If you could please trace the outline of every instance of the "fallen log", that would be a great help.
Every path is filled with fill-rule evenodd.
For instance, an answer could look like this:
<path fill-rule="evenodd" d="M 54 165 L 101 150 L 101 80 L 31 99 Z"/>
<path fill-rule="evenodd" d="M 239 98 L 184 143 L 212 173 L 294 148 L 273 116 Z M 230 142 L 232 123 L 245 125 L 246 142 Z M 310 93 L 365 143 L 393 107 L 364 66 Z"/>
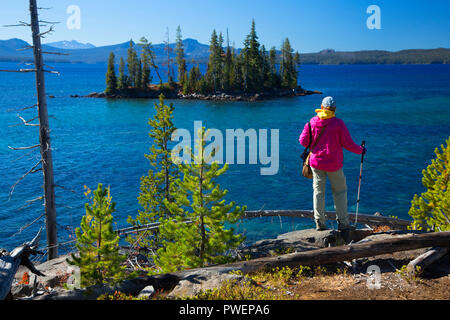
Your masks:
<path fill-rule="evenodd" d="M 397 236 L 390 239 L 333 247 L 288 254 L 274 257 L 267 257 L 224 265 L 223 268 L 232 268 L 247 273 L 262 269 L 280 267 L 286 266 L 293 267 L 301 265 L 305 266 L 318 265 L 352 260 L 359 258 L 375 256 L 400 251 L 404 251 L 435 246 L 446 247 L 450 247 L 450 231 L 442 232 Z"/>
<path fill-rule="evenodd" d="M 415 273 L 418 267 L 420 268 L 420 271 L 422 271 L 432 264 L 440 259 L 444 256 L 450 251 L 450 247 L 434 247 L 436 248 L 432 248 L 423 254 L 419 256 L 410 262 L 407 266 L 407 271 L 410 273 Z"/>
<path fill-rule="evenodd" d="M 386 225 L 399 230 L 404 230 L 411 225 L 411 221 L 378 215 L 358 214 L 358 223 L 367 225 L 372 226 L 379 226 Z M 311 210 L 258 210 L 256 211 L 246 211 L 243 218 L 263 217 L 278 216 L 282 216 L 314 219 L 314 212 Z M 336 220 L 336 211 L 326 211 L 325 214 L 327 220 Z M 356 214 L 354 213 L 349 213 L 349 218 L 351 222 L 355 222 Z"/>
<path fill-rule="evenodd" d="M 44 276 L 41 272 L 36 269 L 33 264 L 29 259 L 30 254 L 36 255 L 34 254 L 41 253 L 36 250 L 38 246 L 42 229 L 42 227 L 38 233 L 33 240 L 22 245 L 16 248 L 9 254 L 0 256 L 0 300 L 3 300 L 8 297 L 14 277 L 20 265 L 24 265 L 32 272 L 40 276 Z"/>

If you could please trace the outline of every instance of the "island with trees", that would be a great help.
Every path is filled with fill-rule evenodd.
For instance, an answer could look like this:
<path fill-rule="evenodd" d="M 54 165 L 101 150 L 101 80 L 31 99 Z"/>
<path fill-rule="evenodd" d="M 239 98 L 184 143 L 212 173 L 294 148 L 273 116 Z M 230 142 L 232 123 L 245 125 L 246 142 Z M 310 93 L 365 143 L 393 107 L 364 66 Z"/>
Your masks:
<path fill-rule="evenodd" d="M 259 43 L 254 21 L 252 21 L 250 33 L 246 36 L 242 49 L 237 50 L 229 44 L 228 35 L 226 45 L 224 45 L 224 35 L 213 30 L 211 35 L 209 55 L 205 74 L 201 72 L 199 64 L 194 61 L 187 63 L 182 38 L 181 29 L 178 25 L 174 50 L 175 58 L 171 57 L 171 49 L 168 38 L 166 44 L 167 60 L 164 64 L 167 82 L 163 82 L 160 69 L 155 59 L 151 44 L 144 36 L 137 45 L 140 50 L 136 50 L 132 39 L 130 41 L 126 59 L 120 58 L 117 75 L 115 56 L 112 51 L 109 56 L 106 77 L 106 88 L 104 92 L 90 94 L 85 97 L 116 98 L 157 98 L 161 94 L 168 98 L 215 100 L 250 101 L 281 97 L 289 97 L 322 93 L 318 91 L 305 90 L 298 83 L 298 69 L 300 62 L 299 53 L 294 51 L 287 37 L 278 52 L 274 46 L 269 50 Z M 156 75 L 159 84 L 154 83 L 152 74 Z"/>

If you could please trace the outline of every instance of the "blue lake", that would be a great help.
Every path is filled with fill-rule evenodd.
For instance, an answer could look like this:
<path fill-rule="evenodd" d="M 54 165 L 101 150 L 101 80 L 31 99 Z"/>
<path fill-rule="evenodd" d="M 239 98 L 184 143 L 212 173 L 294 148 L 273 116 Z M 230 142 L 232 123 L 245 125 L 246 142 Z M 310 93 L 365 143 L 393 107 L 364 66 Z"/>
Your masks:
<path fill-rule="evenodd" d="M 312 209 L 312 191 L 311 180 L 301 177 L 299 157 L 302 151 L 297 139 L 304 125 L 314 114 L 324 95 L 332 95 L 338 103 L 337 117 L 343 119 L 356 143 L 366 140 L 367 153 L 364 162 L 360 209 L 360 213 L 380 213 L 408 219 L 408 212 L 413 195 L 425 191 L 421 181 L 422 171 L 434 157 L 434 149 L 444 143 L 450 135 L 450 65 L 350 65 L 328 66 L 305 65 L 300 67 L 300 82 L 305 89 L 321 90 L 325 94 L 256 102 L 223 102 L 174 100 L 174 123 L 179 128 L 185 128 L 193 132 L 193 122 L 200 119 L 208 128 L 227 129 L 279 129 L 279 170 L 276 175 L 260 176 L 261 165 L 230 165 L 229 170 L 218 180 L 222 187 L 229 190 L 227 198 L 252 210 L 263 209 Z M 84 185 L 94 189 L 99 182 L 110 186 L 113 199 L 117 204 L 115 216 L 118 227 L 126 226 L 127 215 L 135 216 L 139 208 L 137 200 L 141 175 L 145 175 L 150 166 L 144 156 L 150 146 L 147 121 L 154 113 L 153 100 L 115 100 L 80 98 L 69 98 L 70 94 L 86 94 L 104 89 L 105 65 L 68 64 L 52 64 L 62 75 L 46 75 L 47 93 L 56 97 L 48 99 L 56 184 L 65 187 L 56 189 L 58 235 L 61 241 L 70 240 L 71 226 L 77 227 L 84 212 Z M 39 202 L 18 211 L 26 202 L 42 194 L 42 174 L 37 173 L 20 182 L 10 200 L 8 196 L 11 186 L 38 161 L 38 152 L 12 151 L 7 146 L 30 146 L 38 143 L 38 133 L 36 127 L 24 127 L 13 109 L 33 105 L 36 100 L 33 74 L 0 73 L 0 218 L 2 225 L 0 232 L 0 247 L 11 248 L 30 238 L 44 223 L 43 218 L 17 235 L 19 228 L 42 215 L 43 207 Z M 250 219 L 239 224 L 238 230 L 245 233 L 249 241 L 275 236 L 280 233 L 313 226 L 313 220 L 280 218 Z M 347 177 L 349 210 L 355 212 L 360 161 L 360 156 L 344 151 L 344 171 Z M 328 210 L 334 210 L 331 192 L 328 185 L 326 202 Z M 24 65 L 2 62 L 0 69 L 17 69 Z M 36 116 L 34 109 L 19 112 L 26 120 Z"/>

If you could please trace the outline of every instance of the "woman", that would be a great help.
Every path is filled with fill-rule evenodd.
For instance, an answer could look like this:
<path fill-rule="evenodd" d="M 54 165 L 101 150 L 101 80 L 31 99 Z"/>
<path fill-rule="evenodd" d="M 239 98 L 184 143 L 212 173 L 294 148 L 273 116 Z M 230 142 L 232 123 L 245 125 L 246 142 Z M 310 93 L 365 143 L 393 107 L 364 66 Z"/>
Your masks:
<path fill-rule="evenodd" d="M 365 153 L 365 148 L 354 143 L 347 128 L 342 120 L 335 117 L 336 106 L 333 97 L 325 97 L 322 102 L 321 109 L 316 109 L 317 116 L 313 117 L 309 122 L 311 127 L 312 139 L 311 144 L 312 148 L 309 163 L 313 173 L 313 199 L 314 217 L 317 230 L 326 230 L 325 205 L 325 195 L 326 177 L 330 180 L 336 212 L 336 217 L 339 230 L 344 230 L 353 229 L 350 225 L 347 209 L 347 190 L 346 179 L 343 172 L 343 148 L 357 154 Z M 308 122 L 304 128 L 300 136 L 299 141 L 302 146 L 306 148 L 310 143 L 310 132 Z"/>

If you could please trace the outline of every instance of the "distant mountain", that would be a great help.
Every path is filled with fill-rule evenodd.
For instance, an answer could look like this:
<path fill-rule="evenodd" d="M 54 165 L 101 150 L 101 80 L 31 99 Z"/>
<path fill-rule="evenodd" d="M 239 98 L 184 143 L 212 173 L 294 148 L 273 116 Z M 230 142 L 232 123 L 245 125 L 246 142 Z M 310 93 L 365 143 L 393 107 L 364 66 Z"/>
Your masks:
<path fill-rule="evenodd" d="M 316 53 L 310 53 L 300 54 L 300 60 L 302 64 L 433 64 L 450 63 L 450 49 L 442 48 L 435 49 L 415 49 L 396 51 L 396 52 L 377 50 L 347 52 L 330 49 L 326 49 Z M 114 45 L 76 49 L 62 48 L 54 47 L 56 43 L 43 45 L 43 51 L 57 52 L 69 55 L 45 55 L 46 62 L 98 63 L 106 63 L 110 52 L 114 52 L 117 63 L 121 57 L 126 58 L 129 45 L 129 41 Z M 6 40 L 0 40 L 0 61 L 32 61 L 32 50 L 16 50 L 30 46 L 27 42 L 16 38 Z M 194 39 L 187 38 L 183 41 L 186 58 L 189 64 L 192 59 L 199 63 L 203 63 L 207 61 L 209 54 L 209 45 L 203 44 Z M 164 62 L 167 58 L 167 52 L 165 49 L 165 44 L 153 44 L 152 48 L 155 54 L 157 63 Z M 171 50 L 170 57 L 174 59 L 175 55 L 174 49 L 175 45 L 173 42 L 170 46 Z M 141 49 L 137 44 L 133 43 L 135 49 L 140 53 Z M 74 44 L 80 44 L 76 40 Z M 235 51 L 239 52 L 240 48 Z M 73 43 L 73 41 L 66 43 Z"/>
<path fill-rule="evenodd" d="M 113 45 L 79 49 L 58 48 L 53 46 L 54 44 L 43 44 L 43 51 L 63 53 L 68 55 L 45 55 L 46 61 L 51 62 L 96 63 L 106 63 L 110 52 L 114 52 L 117 61 L 122 57 L 126 59 L 129 46 L 129 41 Z M 28 43 L 19 39 L 10 39 L 8 40 L 0 40 L 0 61 L 28 61 L 32 60 L 32 54 L 31 50 L 16 50 L 29 46 Z M 209 55 L 209 45 L 201 44 L 196 39 L 187 39 L 183 40 L 186 58 L 190 62 L 192 58 L 197 61 L 207 59 Z M 165 49 L 165 44 L 153 44 L 152 48 L 156 58 L 156 62 L 163 62 L 167 57 L 167 52 Z M 173 43 L 169 45 L 171 49 L 170 55 L 173 59 L 175 55 L 174 49 L 176 45 Z M 140 55 L 141 50 L 140 46 L 133 42 L 134 47 Z"/>
<path fill-rule="evenodd" d="M 71 50 L 76 49 L 86 49 L 95 48 L 96 46 L 90 43 L 81 43 L 75 40 L 70 41 L 64 40 L 65 41 L 60 41 L 56 42 L 48 43 L 45 45 L 60 49 L 67 49 Z"/>

